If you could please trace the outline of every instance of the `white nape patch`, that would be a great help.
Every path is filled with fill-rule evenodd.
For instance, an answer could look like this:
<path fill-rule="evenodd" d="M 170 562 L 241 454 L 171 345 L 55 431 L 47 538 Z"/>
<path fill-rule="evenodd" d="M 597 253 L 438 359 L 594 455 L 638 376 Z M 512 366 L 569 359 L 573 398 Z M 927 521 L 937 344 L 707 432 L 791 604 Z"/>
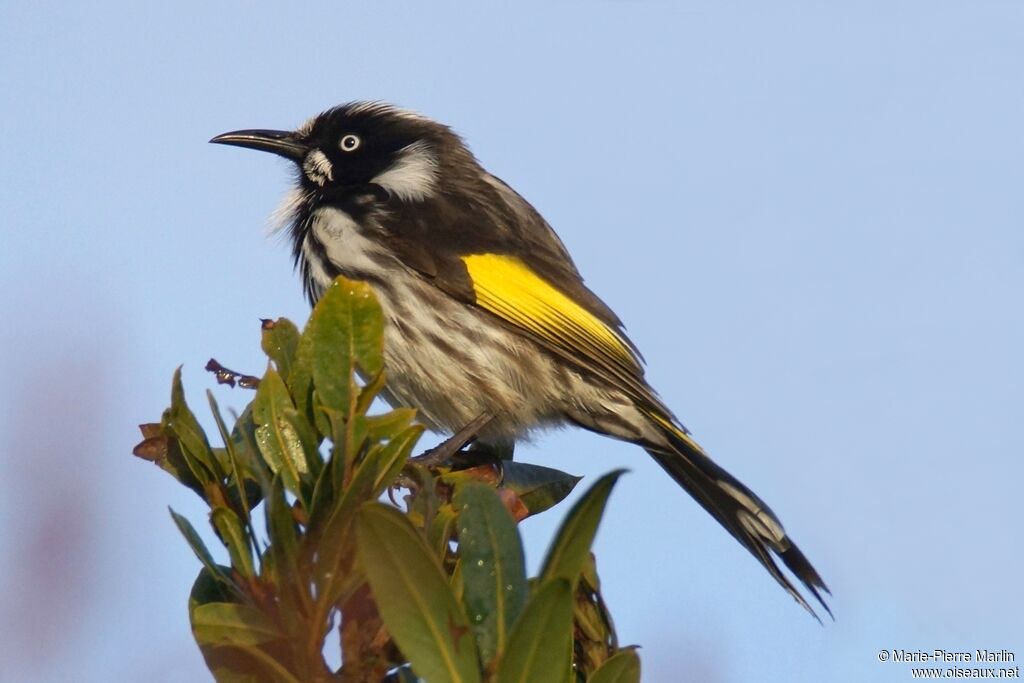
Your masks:
<path fill-rule="evenodd" d="M 313 150 L 306 156 L 302 167 L 305 174 L 310 180 L 318 185 L 323 186 L 325 182 L 333 180 L 333 168 L 330 162 L 322 151 L 318 150 Z"/>
<path fill-rule="evenodd" d="M 305 191 L 297 187 L 289 190 L 285 195 L 278 206 L 271 214 L 268 223 L 268 234 L 274 234 L 283 230 L 290 225 L 297 215 L 300 208 L 307 200 L 307 195 Z"/>
<path fill-rule="evenodd" d="M 353 275 L 362 274 L 374 274 L 383 277 L 388 274 L 390 260 L 387 256 L 387 250 L 376 242 L 366 237 L 361 230 L 360 225 L 345 212 L 339 209 L 327 207 L 319 209 L 311 216 L 310 233 L 303 242 L 302 248 L 304 257 L 311 267 L 311 274 L 324 288 L 332 282 L 320 261 L 322 257 L 316 251 L 310 243 L 311 236 L 323 245 L 327 260 L 340 271 Z"/>
<path fill-rule="evenodd" d="M 408 201 L 422 200 L 432 195 L 436 189 L 438 161 L 427 143 L 420 141 L 407 146 L 399 151 L 397 160 L 386 170 L 374 177 L 371 182 L 379 185 L 400 199 Z"/>

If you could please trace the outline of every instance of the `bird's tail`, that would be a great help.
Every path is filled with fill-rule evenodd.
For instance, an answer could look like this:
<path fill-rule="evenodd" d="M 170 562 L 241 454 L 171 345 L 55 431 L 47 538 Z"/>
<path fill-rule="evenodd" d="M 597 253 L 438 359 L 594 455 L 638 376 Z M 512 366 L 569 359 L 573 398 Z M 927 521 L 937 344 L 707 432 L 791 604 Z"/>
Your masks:
<path fill-rule="evenodd" d="M 785 531 L 775 514 L 753 492 L 709 458 L 700 446 L 680 427 L 659 415 L 650 415 L 666 437 L 669 448 L 645 446 L 649 453 L 665 471 L 699 503 L 753 555 L 788 593 L 814 616 L 818 616 L 799 591 L 777 565 L 773 556 L 777 556 L 831 617 L 831 611 L 819 592 L 831 593 L 818 573 Z"/>

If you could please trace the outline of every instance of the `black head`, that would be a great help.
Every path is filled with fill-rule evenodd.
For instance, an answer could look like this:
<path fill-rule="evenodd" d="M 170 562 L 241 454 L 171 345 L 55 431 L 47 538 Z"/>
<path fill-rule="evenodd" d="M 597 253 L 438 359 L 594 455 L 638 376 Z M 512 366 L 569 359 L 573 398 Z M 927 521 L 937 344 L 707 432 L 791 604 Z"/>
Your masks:
<path fill-rule="evenodd" d="M 212 142 L 269 151 L 294 161 L 299 167 L 299 181 L 304 190 L 328 197 L 335 194 L 381 190 L 401 200 L 414 201 L 430 196 L 438 186 L 438 179 L 446 166 L 475 162 L 458 137 L 447 127 L 420 115 L 385 104 L 373 102 L 354 102 L 331 109 L 313 118 L 293 132 L 269 130 L 240 130 L 213 137 Z"/>

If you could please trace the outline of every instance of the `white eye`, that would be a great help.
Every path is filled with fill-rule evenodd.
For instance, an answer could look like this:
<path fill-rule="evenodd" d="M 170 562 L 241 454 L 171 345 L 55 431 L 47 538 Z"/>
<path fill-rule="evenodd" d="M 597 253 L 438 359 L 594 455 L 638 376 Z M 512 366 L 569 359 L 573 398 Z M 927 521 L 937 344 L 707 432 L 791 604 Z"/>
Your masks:
<path fill-rule="evenodd" d="M 361 142 L 360 138 L 356 135 L 352 134 L 346 134 L 341 138 L 340 145 L 341 150 L 347 152 L 351 152 L 355 150 L 360 146 Z"/>

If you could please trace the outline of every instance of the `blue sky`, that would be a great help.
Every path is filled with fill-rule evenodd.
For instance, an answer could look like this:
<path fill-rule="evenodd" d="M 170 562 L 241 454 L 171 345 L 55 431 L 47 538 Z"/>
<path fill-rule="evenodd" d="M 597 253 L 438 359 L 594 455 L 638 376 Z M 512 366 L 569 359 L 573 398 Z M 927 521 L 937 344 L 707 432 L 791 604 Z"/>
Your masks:
<path fill-rule="evenodd" d="M 833 588 L 836 622 L 820 627 L 637 448 L 573 430 L 543 436 L 518 456 L 589 477 L 627 465 L 596 543 L 604 589 L 624 643 L 640 643 L 648 681 L 909 681 L 909 666 L 876 661 L 879 649 L 1009 649 L 1024 658 L 1019 497 L 1022 478 L 1024 229 L 1024 7 L 1018 2 L 743 3 L 739 2 L 363 3 L 257 6 L 251 3 L 20 3 L 0 2 L 0 200 L 5 216 L 0 254 L 0 435 L 0 679 L 24 681 L 203 681 L 204 669 L 188 629 L 185 602 L 197 565 L 167 516 L 167 505 L 200 520 L 199 502 L 156 469 L 130 456 L 138 423 L 158 419 L 178 363 L 197 408 L 212 380 L 200 368 L 211 355 L 239 369 L 259 372 L 258 318 L 308 314 L 285 243 L 266 236 L 267 220 L 291 179 L 284 161 L 205 143 L 215 133 L 246 127 L 286 128 L 331 105 L 354 99 L 390 100 L 446 122 L 463 134 L 484 164 L 535 203 L 562 236 L 592 288 L 618 311 L 648 360 L 650 381 L 714 456 L 769 503 Z M 558 514 L 526 523 L 528 560 L 536 567 Z M 221 405 L 241 407 L 246 395 L 217 388 Z"/>

